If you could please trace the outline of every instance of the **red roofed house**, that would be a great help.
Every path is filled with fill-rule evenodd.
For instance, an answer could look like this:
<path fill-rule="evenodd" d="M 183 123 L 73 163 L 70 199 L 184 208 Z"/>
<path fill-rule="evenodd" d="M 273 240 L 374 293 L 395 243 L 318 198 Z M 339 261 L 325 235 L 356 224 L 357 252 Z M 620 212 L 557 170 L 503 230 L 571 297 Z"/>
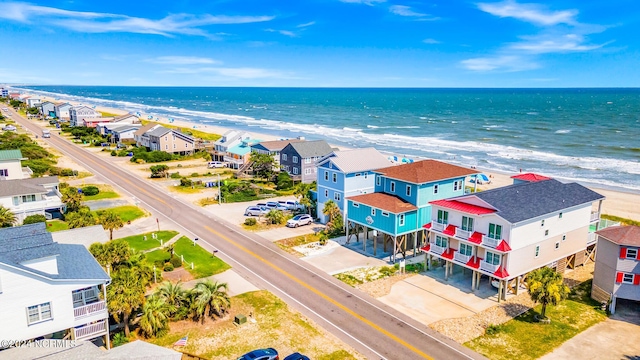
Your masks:
<path fill-rule="evenodd" d="M 555 268 L 560 273 L 566 268 L 582 265 L 587 261 L 595 246 L 594 237 L 590 235 L 590 227 L 597 229 L 603 196 L 576 183 L 564 184 L 552 179 L 524 181 L 513 185 L 441 200 L 431 201 L 432 209 L 430 222 L 423 227 L 429 232 L 429 243 L 421 249 L 427 254 L 428 260 L 439 259 L 445 263 L 445 279 L 458 267 L 472 270 L 472 289 L 478 289 L 482 278 L 499 281 L 499 298 L 505 299 L 507 290 L 517 294 L 523 279 L 530 271 L 546 266 Z"/>
<path fill-rule="evenodd" d="M 510 177 L 514 179 L 513 184 L 517 184 L 527 182 L 535 182 L 549 180 L 552 178 L 533 173 L 523 173 L 525 174 L 520 174 L 512 176 Z"/>
<path fill-rule="evenodd" d="M 602 302 L 610 302 L 610 313 L 615 313 L 617 304 L 620 299 L 635 302 L 637 307 L 640 300 L 640 226 L 615 226 L 598 231 L 597 251 L 591 297 Z"/>
<path fill-rule="evenodd" d="M 112 117 L 102 118 L 104 117 L 100 117 L 96 118 L 86 118 L 82 119 L 82 124 L 81 126 L 92 128 L 96 128 L 98 125 L 105 124 L 113 122 L 114 118 Z"/>

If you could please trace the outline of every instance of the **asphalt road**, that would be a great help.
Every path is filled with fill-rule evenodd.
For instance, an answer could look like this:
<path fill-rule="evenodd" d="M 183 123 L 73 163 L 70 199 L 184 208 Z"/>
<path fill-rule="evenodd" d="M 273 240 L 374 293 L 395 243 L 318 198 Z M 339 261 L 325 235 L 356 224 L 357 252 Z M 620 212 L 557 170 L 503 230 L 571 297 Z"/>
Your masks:
<path fill-rule="evenodd" d="M 189 231 L 194 237 L 198 237 L 200 245 L 209 250 L 217 249 L 220 257 L 232 265 L 238 273 L 258 286 L 272 292 L 370 359 L 477 359 L 482 357 L 437 333 L 407 316 L 348 286 L 308 264 L 286 253 L 259 236 L 239 230 L 222 219 L 211 216 L 202 209 L 172 197 L 164 190 L 131 174 L 111 163 L 106 159 L 93 154 L 61 137 L 55 132 L 46 140 L 49 144 L 110 183 L 137 198 L 143 206 L 152 209 L 161 221 L 172 221 Z M 36 134 L 41 135 L 41 128 L 29 120 L 14 115 L 17 121 Z"/>

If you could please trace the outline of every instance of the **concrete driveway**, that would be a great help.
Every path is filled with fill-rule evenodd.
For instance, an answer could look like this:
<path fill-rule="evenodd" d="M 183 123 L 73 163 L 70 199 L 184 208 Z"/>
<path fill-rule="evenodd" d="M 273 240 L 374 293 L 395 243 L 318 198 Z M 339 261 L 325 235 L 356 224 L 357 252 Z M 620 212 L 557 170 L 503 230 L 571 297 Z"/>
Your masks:
<path fill-rule="evenodd" d="M 125 199 L 111 199 L 107 200 L 101 200 L 85 201 L 85 205 L 89 206 L 90 210 L 94 211 L 97 210 L 116 207 L 130 205 L 131 203 Z"/>
<path fill-rule="evenodd" d="M 625 306 L 618 306 L 615 314 L 608 319 L 591 327 L 567 341 L 551 353 L 544 356 L 540 360 L 587 359 L 616 359 L 633 360 L 640 359 L 640 305 L 636 303 L 630 303 Z"/>

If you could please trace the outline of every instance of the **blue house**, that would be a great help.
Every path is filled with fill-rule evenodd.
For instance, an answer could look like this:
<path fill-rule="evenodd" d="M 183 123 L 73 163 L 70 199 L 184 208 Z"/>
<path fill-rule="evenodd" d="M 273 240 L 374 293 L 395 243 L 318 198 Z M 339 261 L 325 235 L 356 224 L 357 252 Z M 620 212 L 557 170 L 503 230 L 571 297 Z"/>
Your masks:
<path fill-rule="evenodd" d="M 335 201 L 346 220 L 346 197 L 374 192 L 375 184 L 375 176 L 373 170 L 390 166 L 389 160 L 374 148 L 357 149 L 340 151 L 335 151 L 328 155 L 318 163 L 317 180 L 317 214 L 323 224 L 329 220 L 323 215 L 324 204 L 330 200 Z"/>
<path fill-rule="evenodd" d="M 465 178 L 478 171 L 434 160 L 424 160 L 411 163 L 383 168 L 373 171 L 375 178 L 374 193 L 351 196 L 347 197 L 347 242 L 353 234 L 357 236 L 363 231 L 367 236 L 370 229 L 377 235 L 382 235 L 384 251 L 386 252 L 387 243 L 393 242 L 393 258 L 399 252 L 406 256 L 407 245 L 411 240 L 412 249 L 418 249 L 418 245 L 424 241 L 424 233 L 421 227 L 431 222 L 431 206 L 428 202 L 463 195 L 465 190 Z M 377 250 L 377 236 L 374 236 L 374 255 Z M 362 246 L 366 246 L 365 240 Z"/>

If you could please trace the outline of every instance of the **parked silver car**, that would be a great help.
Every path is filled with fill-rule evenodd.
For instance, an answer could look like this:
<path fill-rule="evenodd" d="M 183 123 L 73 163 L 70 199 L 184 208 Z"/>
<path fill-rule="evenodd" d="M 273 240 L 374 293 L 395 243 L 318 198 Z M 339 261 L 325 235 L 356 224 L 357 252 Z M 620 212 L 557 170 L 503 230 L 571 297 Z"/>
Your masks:
<path fill-rule="evenodd" d="M 306 214 L 301 214 L 295 216 L 291 219 L 287 221 L 287 227 L 296 227 L 306 225 L 313 223 L 313 219 L 310 215 Z"/>
<path fill-rule="evenodd" d="M 267 213 L 271 210 L 265 207 L 253 206 L 249 206 L 245 211 L 244 215 L 247 216 L 263 216 L 267 214 Z"/>

